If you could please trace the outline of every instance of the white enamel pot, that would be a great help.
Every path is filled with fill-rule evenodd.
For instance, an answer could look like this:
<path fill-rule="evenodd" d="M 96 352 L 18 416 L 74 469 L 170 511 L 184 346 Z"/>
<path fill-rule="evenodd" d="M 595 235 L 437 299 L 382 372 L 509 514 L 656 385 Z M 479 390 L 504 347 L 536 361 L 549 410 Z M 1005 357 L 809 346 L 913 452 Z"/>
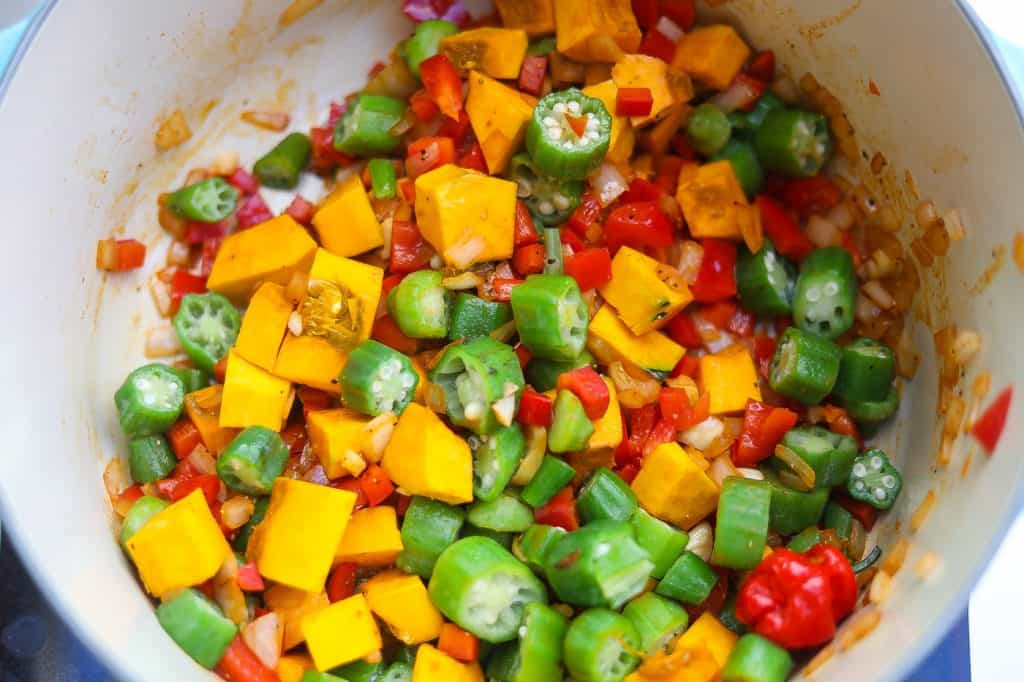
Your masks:
<path fill-rule="evenodd" d="M 51 0 L 35 19 L 0 88 L 0 230 L 3 234 L 4 356 L 0 497 L 5 531 L 18 546 L 36 580 L 62 615 L 119 677 L 128 680 L 187 680 L 207 677 L 163 632 L 116 541 L 100 474 L 106 459 L 125 451 L 110 397 L 129 369 L 141 363 L 145 331 L 156 317 L 144 281 L 163 260 L 164 240 L 156 220 L 155 197 L 181 180 L 190 165 L 206 165 L 219 151 L 236 150 L 247 166 L 268 146 L 269 135 L 237 121 L 243 108 L 289 108 L 296 128 L 306 129 L 323 118 L 327 103 L 359 87 L 369 67 L 411 29 L 393 1 L 329 0 L 287 29 L 277 23 L 285 0 L 59 0 Z M 935 329 L 951 320 L 982 333 L 984 347 L 967 374 L 990 370 L 995 390 L 1024 379 L 1020 350 L 1024 313 L 1021 274 L 1009 263 L 985 286 L 975 286 L 998 248 L 1007 249 L 1021 224 L 1019 182 L 1024 176 L 1024 139 L 1014 97 L 965 11 L 954 2 L 927 0 L 734 0 L 713 11 L 737 20 L 754 45 L 772 48 L 797 76 L 810 70 L 841 99 L 868 154 L 881 150 L 889 162 L 880 184 L 914 212 L 904 174 L 909 170 L 921 195 L 962 211 L 969 237 L 953 247 L 942 278 L 931 282 L 917 309 Z M 912 670 L 965 608 L 969 592 L 1019 507 L 1024 475 L 1024 401 L 1016 400 L 999 452 L 991 460 L 977 453 L 965 478 L 960 472 L 971 443 L 958 439 L 949 468 L 933 467 L 941 423 L 936 415 L 937 365 L 929 327 L 918 321 L 913 336 L 923 360 L 915 380 L 905 391 L 901 415 L 882 437 L 906 471 L 906 491 L 880 528 L 884 547 L 908 532 L 909 518 L 930 490 L 938 499 L 924 527 L 911 537 L 909 567 L 925 552 L 936 552 L 941 564 L 925 581 L 906 568 L 897 575 L 878 627 L 861 644 L 835 657 L 817 673 L 817 680 L 897 680 Z M 120 228 L 151 245 L 146 271 L 106 277 L 94 269 L 95 242 Z M 157 122 L 175 109 L 183 109 L 195 135 L 181 148 L 159 153 L 153 142 Z"/>

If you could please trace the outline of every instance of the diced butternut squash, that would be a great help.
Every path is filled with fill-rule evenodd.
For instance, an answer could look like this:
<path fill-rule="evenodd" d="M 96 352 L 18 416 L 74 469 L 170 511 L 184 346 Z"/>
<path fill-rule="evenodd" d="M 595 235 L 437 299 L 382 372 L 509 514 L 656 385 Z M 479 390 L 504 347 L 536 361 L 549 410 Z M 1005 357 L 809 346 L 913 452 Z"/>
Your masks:
<path fill-rule="evenodd" d="M 362 594 L 357 594 L 306 616 L 302 619 L 302 627 L 308 649 L 318 671 L 325 671 L 370 655 L 380 650 L 382 646 L 381 635 L 365 598 Z"/>
<path fill-rule="evenodd" d="M 266 514 L 251 536 L 247 553 L 248 560 L 255 561 L 260 572 L 266 578 L 309 592 L 317 592 L 322 590 L 356 501 L 356 495 L 352 492 L 331 487 L 282 477 L 275 480 Z"/>
<path fill-rule="evenodd" d="M 666 153 L 672 140 L 679 131 L 689 115 L 690 107 L 686 102 L 678 102 L 667 108 L 662 114 L 662 118 L 652 125 L 637 133 L 637 144 L 650 155 L 658 157 Z"/>
<path fill-rule="evenodd" d="M 337 561 L 355 563 L 361 566 L 378 567 L 393 564 L 397 555 L 403 548 L 395 508 L 391 506 L 383 505 L 358 510 L 352 515 L 336 554 Z"/>
<path fill-rule="evenodd" d="M 451 657 L 429 644 L 423 644 L 418 647 L 414 664 L 412 682 L 484 682 L 484 675 L 478 663 L 463 663 Z"/>
<path fill-rule="evenodd" d="M 603 306 L 594 316 L 590 323 L 588 331 L 588 348 L 602 364 L 608 364 L 613 361 L 618 360 L 631 363 L 658 376 L 664 376 L 673 369 L 685 353 L 685 349 L 660 332 L 650 331 L 638 336 L 632 333 L 610 306 Z"/>
<path fill-rule="evenodd" d="M 558 52 L 578 62 L 615 62 L 625 53 L 637 53 L 641 39 L 641 33 L 633 13 L 630 0 L 554 0 Z"/>
<path fill-rule="evenodd" d="M 305 638 L 302 632 L 301 621 L 306 615 L 328 607 L 330 602 L 325 591 L 309 592 L 297 589 L 281 584 L 270 586 L 264 593 L 264 603 L 267 608 L 278 614 L 284 624 L 283 650 L 287 651 L 304 642 Z"/>
<path fill-rule="evenodd" d="M 676 442 L 659 444 L 644 460 L 642 466 L 631 486 L 642 507 L 651 514 L 684 530 L 689 530 L 716 509 L 719 492 L 718 487 Z"/>
<path fill-rule="evenodd" d="M 288 332 L 281 346 L 273 370 L 273 374 L 294 383 L 313 387 L 336 395 L 340 393 L 338 377 L 348 358 L 323 338 L 310 336 L 294 336 Z"/>
<path fill-rule="evenodd" d="M 692 236 L 699 239 L 710 238 L 741 240 L 744 229 L 749 229 L 757 218 L 754 207 L 750 206 L 730 162 L 723 160 L 703 165 L 685 164 L 680 171 L 677 193 L 677 198 Z"/>
<path fill-rule="evenodd" d="M 464 439 L 454 433 L 431 410 L 412 402 L 401 415 L 383 455 L 382 465 L 393 482 L 410 494 L 425 496 L 451 504 L 460 504 L 472 501 L 472 458 L 470 448 Z"/>
<path fill-rule="evenodd" d="M 440 635 L 443 623 L 442 615 L 432 602 L 425 586 L 419 576 L 407 574 L 397 569 L 380 573 L 361 585 L 360 589 L 365 596 L 372 612 L 385 623 L 396 638 L 407 645 L 413 645 L 434 640 Z"/>
<path fill-rule="evenodd" d="M 605 159 L 614 163 L 625 163 L 629 161 L 633 153 L 636 138 L 629 118 L 615 115 L 618 89 L 613 80 L 608 80 L 582 88 L 582 92 L 588 96 L 600 100 L 613 118 L 610 134 L 609 150 Z"/>
<path fill-rule="evenodd" d="M 616 389 L 612 381 L 605 377 L 601 377 L 608 387 L 610 398 L 609 405 L 604 415 L 593 421 L 594 430 L 588 442 L 588 450 L 594 450 L 604 448 L 613 448 L 619 445 L 623 437 L 623 428 L 621 410 L 617 397 Z"/>
<path fill-rule="evenodd" d="M 612 70 L 612 79 L 618 88 L 649 88 L 653 98 L 653 106 L 649 115 L 631 117 L 631 123 L 636 127 L 645 126 L 659 119 L 673 104 L 689 101 L 693 95 L 693 88 L 689 78 L 686 74 L 668 65 L 662 59 L 640 54 L 628 54 L 618 60 Z"/>
<path fill-rule="evenodd" d="M 293 309 L 291 302 L 285 296 L 284 286 L 271 282 L 265 282 L 255 292 L 244 315 L 235 346 L 236 352 L 251 363 L 267 371 L 273 371 L 276 358 L 287 328 L 288 320 Z"/>
<path fill-rule="evenodd" d="M 692 648 L 684 647 L 674 647 L 670 653 L 663 650 L 656 651 L 652 656 L 646 658 L 642 664 L 625 678 L 624 682 L 715 682 L 721 679 L 719 674 L 720 668 L 710 651 L 705 647 Z"/>
<path fill-rule="evenodd" d="M 219 426 L 243 428 L 256 425 L 279 431 L 291 408 L 294 398 L 294 392 L 290 383 L 250 363 L 233 350 L 229 352 L 219 417 Z"/>
<path fill-rule="evenodd" d="M 512 182 L 448 164 L 417 177 L 415 184 L 415 211 L 418 225 L 422 234 L 448 264 L 464 269 L 474 263 L 506 259 L 512 256 L 517 185 Z"/>
<path fill-rule="evenodd" d="M 313 453 L 318 457 L 329 479 L 333 479 L 342 477 L 348 471 L 344 465 L 346 458 L 350 457 L 350 452 L 360 457 L 366 445 L 366 428 L 369 418 L 346 408 L 326 410 L 312 411 L 307 414 L 306 425 Z"/>
<path fill-rule="evenodd" d="M 170 591 L 200 584 L 213 577 L 231 554 L 231 549 L 212 514 L 202 491 L 197 489 L 150 519 L 126 543 L 128 552 L 135 564 L 146 590 L 157 598 Z"/>
<path fill-rule="evenodd" d="M 742 68 L 751 53 L 750 49 L 732 26 L 723 24 L 699 27 L 685 35 L 678 45 L 672 65 L 686 72 L 707 86 L 719 90 L 727 88 Z"/>
<path fill-rule="evenodd" d="M 555 24 L 553 0 L 495 0 L 496 7 L 501 17 L 503 25 L 507 28 L 524 30 L 530 36 L 550 34 L 555 32 Z"/>
<path fill-rule="evenodd" d="M 601 296 L 615 307 L 620 318 L 634 334 L 641 335 L 663 326 L 667 320 L 685 307 L 693 298 L 687 283 L 678 270 L 629 247 L 621 247 L 612 260 L 612 280 L 599 289 Z"/>
<path fill-rule="evenodd" d="M 469 77 L 469 90 L 466 102 L 466 110 L 474 132 L 479 141 L 490 173 L 496 175 L 504 173 L 511 157 L 522 146 L 528 124 L 532 116 L 534 106 L 525 100 L 521 93 L 477 71 L 472 71 Z"/>
<path fill-rule="evenodd" d="M 244 304 L 260 284 L 268 280 L 285 286 L 295 272 L 308 272 L 317 246 L 304 228 L 288 215 L 284 214 L 250 228 L 234 233 L 226 238 L 219 249 L 207 282 L 207 287 L 228 297 L 237 304 Z"/>
<path fill-rule="evenodd" d="M 360 300 L 362 310 L 359 336 L 361 340 L 369 340 L 381 294 L 384 272 L 382 268 L 351 259 L 337 256 L 323 249 L 317 249 L 309 274 L 310 280 L 323 280 L 332 282 L 348 290 Z"/>
<path fill-rule="evenodd" d="M 724 667 L 733 648 L 738 638 L 737 635 L 724 626 L 714 615 L 706 611 L 681 635 L 675 640 L 674 649 L 707 647 L 720 669 Z"/>
<path fill-rule="evenodd" d="M 309 656 L 302 654 L 280 656 L 276 670 L 278 676 L 281 682 L 300 682 L 303 676 L 307 670 L 316 670 L 312 660 Z"/>
<path fill-rule="evenodd" d="M 187 414 L 200 433 L 203 444 L 211 453 L 220 454 L 235 437 L 239 433 L 238 429 L 220 427 L 219 418 L 223 394 L 223 385 L 215 384 L 206 388 L 187 394 L 185 398 L 185 409 Z"/>
<path fill-rule="evenodd" d="M 440 41 L 440 49 L 461 72 L 479 70 L 494 78 L 503 79 L 514 79 L 518 78 L 528 45 L 527 33 L 522 29 L 510 28 L 483 27 L 464 31 L 444 38 Z"/>
<path fill-rule="evenodd" d="M 715 354 L 711 354 L 701 357 L 699 362 L 700 376 L 699 384 L 702 392 L 707 392 L 710 396 L 710 411 L 713 416 L 743 412 L 749 399 L 760 401 L 761 397 L 756 369 L 749 351 L 743 345 L 735 344 Z"/>
<path fill-rule="evenodd" d="M 346 257 L 359 255 L 384 244 L 382 227 L 376 217 L 359 174 L 352 174 L 340 183 L 327 197 L 314 215 L 312 221 L 323 247 L 334 255 Z"/>

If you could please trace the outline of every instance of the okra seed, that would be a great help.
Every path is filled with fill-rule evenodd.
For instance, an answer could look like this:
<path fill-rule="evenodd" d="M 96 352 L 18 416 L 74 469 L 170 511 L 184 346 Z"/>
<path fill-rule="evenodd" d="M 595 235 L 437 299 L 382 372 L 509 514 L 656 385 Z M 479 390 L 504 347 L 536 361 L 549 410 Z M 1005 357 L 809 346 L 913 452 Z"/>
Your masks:
<path fill-rule="evenodd" d="M 876 456 L 871 458 L 871 465 L 874 470 L 878 471 L 882 469 L 883 465 L 881 458 Z"/>
<path fill-rule="evenodd" d="M 546 200 L 541 202 L 540 202 L 538 207 L 541 213 L 545 215 L 550 215 L 554 213 L 554 207 L 552 202 Z"/>
<path fill-rule="evenodd" d="M 812 302 L 816 302 L 820 300 L 821 296 L 821 291 L 816 288 L 809 288 L 806 293 L 806 297 L 808 301 Z"/>
<path fill-rule="evenodd" d="M 557 121 L 554 117 L 550 116 L 545 116 L 542 121 L 545 126 L 550 127 L 554 127 L 558 125 Z"/>
<path fill-rule="evenodd" d="M 832 297 L 838 294 L 839 290 L 839 286 L 837 282 L 830 281 L 824 285 L 824 292 L 826 296 Z"/>
<path fill-rule="evenodd" d="M 882 481 L 884 486 L 887 488 L 892 489 L 895 487 L 896 483 L 895 477 L 891 476 L 892 475 L 888 475 L 883 477 Z"/>
<path fill-rule="evenodd" d="M 859 462 L 854 465 L 853 470 L 854 474 L 859 477 L 863 477 L 867 474 L 866 467 L 861 463 Z"/>
<path fill-rule="evenodd" d="M 570 101 L 567 106 L 569 111 L 574 114 L 579 114 L 581 107 L 579 101 Z"/>
<path fill-rule="evenodd" d="M 562 194 L 555 194 L 552 200 L 555 206 L 560 210 L 567 210 L 571 204 L 570 200 Z"/>
<path fill-rule="evenodd" d="M 558 102 L 553 105 L 552 109 L 555 113 L 562 114 L 566 113 L 566 106 L 564 102 Z"/>

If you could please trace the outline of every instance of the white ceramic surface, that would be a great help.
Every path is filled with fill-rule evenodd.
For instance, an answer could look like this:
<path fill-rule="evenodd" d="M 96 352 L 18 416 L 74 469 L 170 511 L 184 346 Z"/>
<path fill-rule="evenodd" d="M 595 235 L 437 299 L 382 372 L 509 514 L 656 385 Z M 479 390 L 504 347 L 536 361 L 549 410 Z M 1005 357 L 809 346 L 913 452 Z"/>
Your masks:
<path fill-rule="evenodd" d="M 100 655 L 126 680 L 203 680 L 204 674 L 162 633 L 114 540 L 99 473 L 106 458 L 124 451 L 110 397 L 128 369 L 141 362 L 144 331 L 156 318 L 144 286 L 146 272 L 106 278 L 93 268 L 95 241 L 118 227 L 152 246 L 147 272 L 161 262 L 163 242 L 155 217 L 155 197 L 179 181 L 191 164 L 206 164 L 221 150 L 237 150 L 249 165 L 273 138 L 237 121 L 243 107 L 288 106 L 297 130 L 324 119 L 327 102 L 358 87 L 371 63 L 385 57 L 397 38 L 411 29 L 392 2 L 328 0 L 304 20 L 283 30 L 276 23 L 284 0 L 142 0 L 62 0 L 43 11 L 0 105 L 0 163 L 6 335 L 1 418 L 6 448 L 0 460 L 0 498 L 5 524 L 45 592 Z M 1024 140 L 1016 110 L 985 48 L 956 4 L 931 0 L 733 0 L 717 12 L 738 18 L 755 45 L 772 48 L 798 75 L 811 70 L 843 100 L 866 151 L 884 150 L 893 171 L 887 187 L 897 192 L 908 169 L 923 195 L 963 210 L 971 238 L 953 248 L 944 282 L 948 296 L 935 293 L 919 304 L 922 315 L 939 324 L 950 318 L 984 333 L 985 347 L 972 369 L 991 369 L 996 389 L 1024 377 L 1017 347 L 1022 329 L 1021 275 L 1009 263 L 983 292 L 968 293 L 1000 246 L 1008 247 L 1021 222 L 1015 180 L 1024 177 Z M 998 457 L 978 457 L 965 480 L 958 473 L 969 444 L 961 439 L 949 471 L 934 471 L 936 367 L 929 331 L 922 323 L 914 334 L 924 360 L 897 422 L 883 438 L 905 467 L 909 484 L 881 533 L 891 539 L 930 489 L 940 498 L 926 526 L 914 537 L 910 565 L 925 551 L 939 552 L 943 563 L 927 582 L 901 571 L 879 628 L 855 649 L 835 658 L 816 677 L 831 680 L 898 679 L 912 668 L 965 606 L 968 592 L 1019 506 L 1024 463 L 1015 452 L 1024 440 L 1024 403 L 1016 400 Z M 156 122 L 174 108 L 184 109 L 196 135 L 186 146 L 159 154 L 152 143 Z M 310 178 L 302 193 L 315 194 L 319 188 Z M 880 88 L 880 98 L 868 93 L 869 78 Z M 270 197 L 276 209 L 288 198 L 282 194 Z"/>

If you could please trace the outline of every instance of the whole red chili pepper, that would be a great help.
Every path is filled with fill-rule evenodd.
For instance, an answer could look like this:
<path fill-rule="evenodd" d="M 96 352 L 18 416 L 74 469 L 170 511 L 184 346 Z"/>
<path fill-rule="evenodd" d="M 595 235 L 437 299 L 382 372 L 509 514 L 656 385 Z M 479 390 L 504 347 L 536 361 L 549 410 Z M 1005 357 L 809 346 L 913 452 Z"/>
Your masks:
<path fill-rule="evenodd" d="M 856 578 L 849 561 L 840 549 L 832 545 L 824 544 L 818 544 L 811 548 L 805 555 L 811 562 L 820 564 L 825 571 L 829 579 L 832 595 L 832 609 L 833 619 L 837 622 L 852 612 L 857 600 L 857 589 Z"/>

